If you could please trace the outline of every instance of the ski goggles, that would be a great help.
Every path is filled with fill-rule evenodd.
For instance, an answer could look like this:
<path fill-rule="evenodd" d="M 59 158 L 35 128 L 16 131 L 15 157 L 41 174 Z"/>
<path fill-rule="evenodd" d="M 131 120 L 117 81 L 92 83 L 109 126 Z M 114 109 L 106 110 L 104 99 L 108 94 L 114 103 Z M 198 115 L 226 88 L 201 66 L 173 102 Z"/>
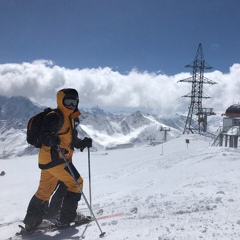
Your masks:
<path fill-rule="evenodd" d="M 78 103 L 78 99 L 74 99 L 66 98 L 63 100 L 63 104 L 66 106 L 70 106 L 73 105 L 71 106 L 76 107 Z"/>

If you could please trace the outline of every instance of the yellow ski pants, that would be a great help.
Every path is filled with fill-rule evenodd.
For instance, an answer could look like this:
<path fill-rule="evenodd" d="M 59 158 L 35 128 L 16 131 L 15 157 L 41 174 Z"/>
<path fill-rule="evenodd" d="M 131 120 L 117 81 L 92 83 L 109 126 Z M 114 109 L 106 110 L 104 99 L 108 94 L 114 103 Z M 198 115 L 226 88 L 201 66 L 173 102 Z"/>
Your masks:
<path fill-rule="evenodd" d="M 41 174 L 39 186 L 37 191 L 35 194 L 36 197 L 44 201 L 48 201 L 50 198 L 57 184 L 58 180 L 62 181 L 67 187 L 69 192 L 79 193 L 80 191 L 74 179 L 65 163 L 64 163 L 57 166 L 47 169 L 41 170 Z M 83 188 L 83 180 L 82 178 L 72 163 L 70 163 L 70 166 L 73 171 L 75 176 L 77 180 L 80 185 L 81 189 Z"/>

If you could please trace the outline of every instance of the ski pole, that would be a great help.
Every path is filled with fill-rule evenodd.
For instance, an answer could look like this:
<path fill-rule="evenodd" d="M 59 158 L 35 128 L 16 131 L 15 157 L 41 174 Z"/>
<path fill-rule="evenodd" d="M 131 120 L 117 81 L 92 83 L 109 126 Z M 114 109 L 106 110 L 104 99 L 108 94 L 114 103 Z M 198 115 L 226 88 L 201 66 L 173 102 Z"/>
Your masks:
<path fill-rule="evenodd" d="M 90 158 L 90 150 L 88 147 L 88 166 L 89 182 L 89 193 L 90 205 L 92 209 L 92 203 L 91 188 L 91 173 Z M 82 234 L 80 239 L 83 239 L 84 237 L 84 235 L 89 225 L 89 223 L 88 223 L 85 228 Z"/>
<path fill-rule="evenodd" d="M 89 172 L 88 170 L 89 176 L 89 193 L 90 205 L 92 209 L 92 201 L 91 186 L 91 172 L 90 157 L 90 150 L 88 147 L 88 168 Z"/>
<path fill-rule="evenodd" d="M 75 175 L 70 165 L 68 160 L 66 158 L 62 150 L 59 145 L 57 145 L 58 149 L 62 156 L 72 176 L 80 191 L 80 193 L 81 193 L 90 212 L 99 229 L 101 233 L 99 236 L 102 237 L 104 236 L 106 232 L 103 232 L 94 214 L 92 209 L 87 200 L 84 193 L 83 192 L 80 185 L 77 180 Z"/>

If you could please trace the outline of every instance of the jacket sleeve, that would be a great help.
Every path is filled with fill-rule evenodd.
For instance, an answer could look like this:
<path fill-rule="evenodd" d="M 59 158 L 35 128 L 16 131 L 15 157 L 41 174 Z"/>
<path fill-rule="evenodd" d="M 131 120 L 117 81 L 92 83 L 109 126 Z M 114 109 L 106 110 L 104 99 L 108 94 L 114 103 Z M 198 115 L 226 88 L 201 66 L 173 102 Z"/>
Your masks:
<path fill-rule="evenodd" d="M 77 137 L 78 133 L 76 129 L 73 129 L 73 135 L 72 142 L 72 146 L 78 149 L 83 149 L 87 146 L 85 146 L 85 142 L 79 138 Z"/>
<path fill-rule="evenodd" d="M 58 114 L 56 112 L 52 112 L 48 114 L 47 114 L 44 119 L 41 132 L 40 134 L 40 138 L 42 143 L 47 146 L 51 146 L 50 140 L 52 135 L 55 134 L 56 136 L 57 132 L 57 129 L 59 118 Z"/>

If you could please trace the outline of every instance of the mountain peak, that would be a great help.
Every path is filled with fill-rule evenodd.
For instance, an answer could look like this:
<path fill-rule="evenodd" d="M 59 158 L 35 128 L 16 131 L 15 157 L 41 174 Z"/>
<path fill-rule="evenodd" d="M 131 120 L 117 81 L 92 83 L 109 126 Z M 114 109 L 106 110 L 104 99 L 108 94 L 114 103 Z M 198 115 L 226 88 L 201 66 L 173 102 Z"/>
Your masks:
<path fill-rule="evenodd" d="M 36 114 L 36 113 L 41 111 L 41 109 L 31 102 L 28 98 L 20 96 L 11 96 L 13 97 L 5 98 L 0 98 L 0 119 L 3 120 L 13 119 L 18 118 L 16 119 L 23 118 L 30 118 L 30 116 Z"/>

